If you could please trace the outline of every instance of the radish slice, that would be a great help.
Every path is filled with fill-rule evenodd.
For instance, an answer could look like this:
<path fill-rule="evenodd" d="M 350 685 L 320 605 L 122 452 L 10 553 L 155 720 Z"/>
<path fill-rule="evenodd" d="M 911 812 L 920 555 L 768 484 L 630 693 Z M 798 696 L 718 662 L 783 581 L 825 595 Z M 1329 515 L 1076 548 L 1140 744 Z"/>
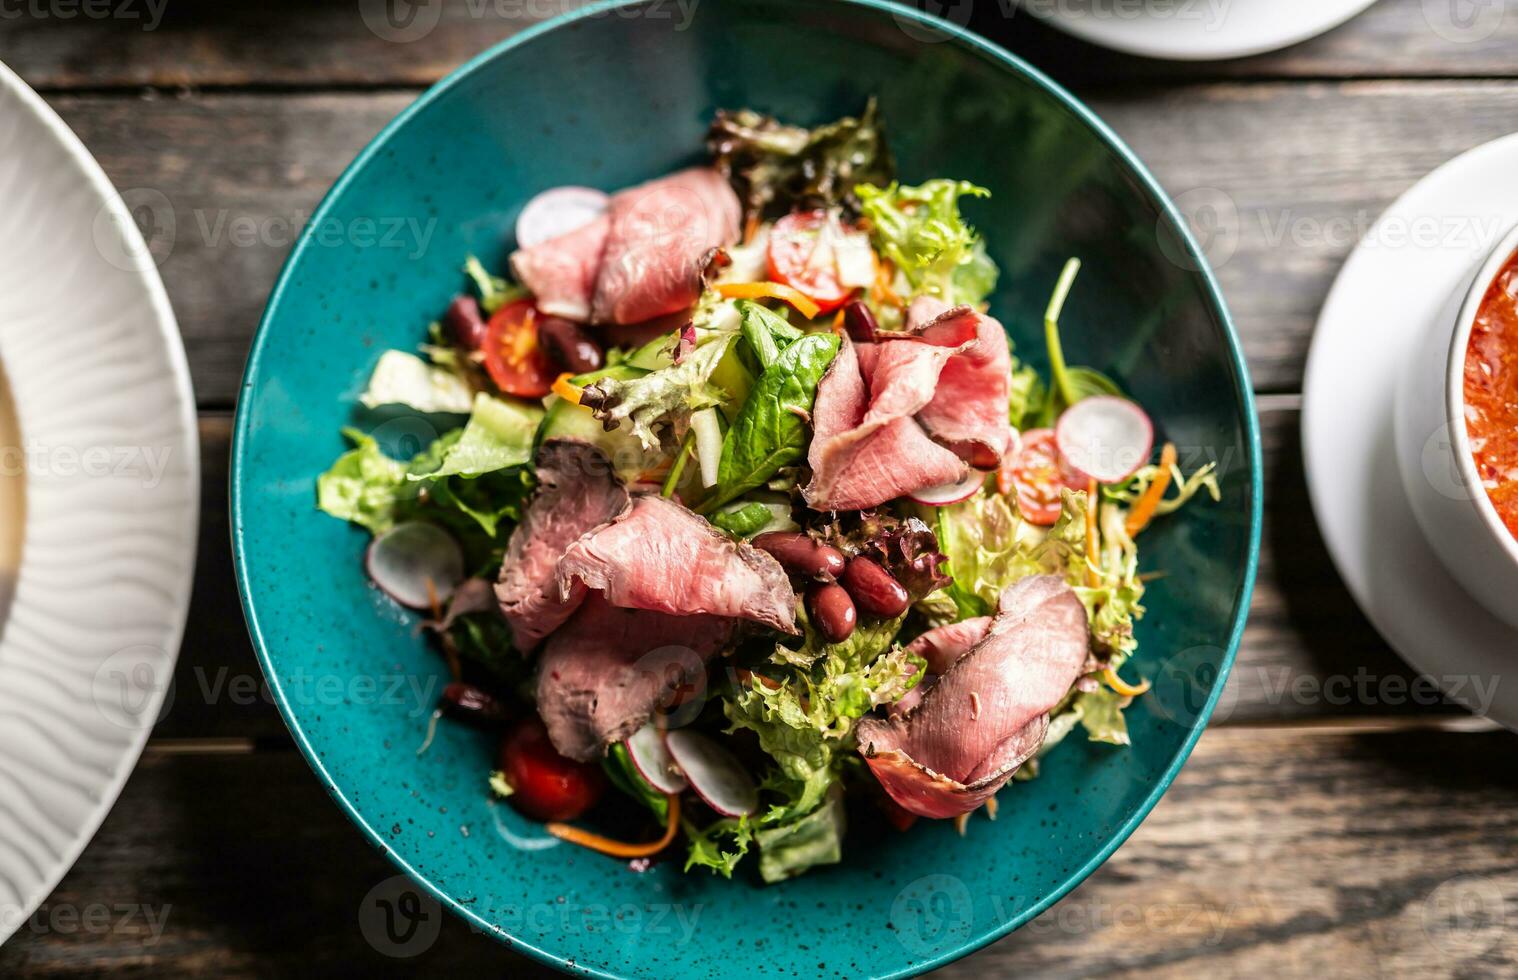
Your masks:
<path fill-rule="evenodd" d="M 736 758 L 729 751 L 707 736 L 683 728 L 666 733 L 665 742 L 675 762 L 683 772 L 694 790 L 712 809 L 725 816 L 734 817 L 752 814 L 759 808 L 757 788 L 752 779 Z"/>
<path fill-rule="evenodd" d="M 464 559 L 460 546 L 450 534 L 432 524 L 414 521 L 400 524 L 375 539 L 367 551 L 366 566 L 369 576 L 379 588 L 402 605 L 415 609 L 430 609 L 429 580 L 439 603 L 446 602 L 464 577 Z"/>
<path fill-rule="evenodd" d="M 1063 461 L 1077 478 L 1107 484 L 1117 483 L 1127 478 L 1148 461 L 1153 447 L 1153 427 L 1149 418 L 1139 406 L 1129 400 L 1114 396 L 1093 396 L 1081 400 L 1066 410 L 1056 422 L 1055 440 Z"/>
<path fill-rule="evenodd" d="M 672 794 L 683 792 L 689 785 L 673 758 L 659 729 L 651 723 L 636 731 L 626 742 L 629 755 L 636 769 L 648 783 L 661 793 Z"/>
<path fill-rule="evenodd" d="M 986 477 L 986 473 L 972 469 L 962 480 L 913 491 L 907 496 L 915 502 L 930 506 L 945 506 L 965 500 L 974 495 L 983 485 Z"/>
<path fill-rule="evenodd" d="M 517 247 L 527 248 L 568 233 L 592 222 L 607 210 L 609 198 L 604 192 L 587 187 L 565 186 L 545 190 L 528 201 L 518 218 L 516 225 Z"/>

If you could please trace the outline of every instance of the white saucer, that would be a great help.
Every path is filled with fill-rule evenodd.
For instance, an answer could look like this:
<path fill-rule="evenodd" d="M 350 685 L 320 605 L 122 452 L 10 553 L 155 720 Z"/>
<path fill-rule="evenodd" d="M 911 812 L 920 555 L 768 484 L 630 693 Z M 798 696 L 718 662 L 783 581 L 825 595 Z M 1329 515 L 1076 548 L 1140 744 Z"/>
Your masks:
<path fill-rule="evenodd" d="M 1331 30 L 1369 7 L 1376 0 L 1150 0 L 1140 7 L 1112 0 L 1023 0 L 1023 9 L 1084 40 L 1119 51 L 1148 57 L 1177 60 L 1217 60 L 1250 56 L 1289 46 Z"/>
<path fill-rule="evenodd" d="M 0 591 L 9 592 L 9 608 L 0 609 L 0 938 L 38 928 L 31 917 L 91 839 L 132 771 L 166 697 L 185 622 L 196 550 L 200 482 L 194 404 L 182 344 L 157 270 L 130 213 L 86 149 L 40 98 L 0 64 L 0 361 L 10 393 L 0 428 L 0 520 L 9 524 L 0 542 Z"/>
<path fill-rule="evenodd" d="M 1423 537 L 1406 498 L 1394 454 L 1392 404 L 1402 366 L 1450 296 L 1518 218 L 1518 137 L 1517 133 L 1472 150 L 1431 172 L 1383 214 L 1344 264 L 1318 319 L 1306 369 L 1302 421 L 1303 452 L 1313 510 L 1335 565 L 1359 605 L 1387 641 L 1416 669 L 1436 680 L 1451 698 L 1480 713 L 1487 696 L 1486 717 L 1518 731 L 1518 633 L 1481 607 L 1454 580 Z"/>

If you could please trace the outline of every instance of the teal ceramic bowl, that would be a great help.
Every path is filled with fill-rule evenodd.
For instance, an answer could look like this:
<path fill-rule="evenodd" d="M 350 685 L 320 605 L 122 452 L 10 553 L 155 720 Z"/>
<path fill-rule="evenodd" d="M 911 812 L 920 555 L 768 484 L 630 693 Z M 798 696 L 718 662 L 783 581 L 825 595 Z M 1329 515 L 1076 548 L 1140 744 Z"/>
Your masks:
<path fill-rule="evenodd" d="M 1216 703 L 1242 630 L 1256 564 L 1261 498 L 1258 438 L 1246 369 L 1216 285 L 1159 187 L 1115 136 L 1077 101 L 1007 52 L 975 37 L 876 0 L 726 0 L 722 3 L 599 5 L 522 33 L 451 74 L 388 126 L 337 182 L 287 263 L 254 344 L 238 409 L 232 481 L 233 537 L 242 596 L 253 640 L 292 734 L 335 799 L 373 843 L 459 915 L 516 949 L 573 972 L 616 977 L 902 976 L 949 962 L 1028 922 L 1080 882 L 1126 839 L 1175 777 Z M 1004 790 L 996 822 L 977 817 L 963 838 L 947 822 L 921 823 L 907 835 L 857 829 L 842 864 L 771 887 L 659 866 L 645 873 L 553 840 L 485 792 L 491 740 L 467 727 L 443 724 L 426 754 L 416 754 L 444 670 L 403 613 L 369 585 L 360 563 L 366 535 L 314 510 L 314 479 L 341 450 L 340 427 L 379 425 L 354 403 L 382 350 L 412 347 L 463 282 L 459 263 L 470 252 L 502 268 L 518 207 L 542 188 L 569 183 L 616 189 L 695 161 L 715 108 L 748 106 L 809 123 L 855 111 L 878 95 L 903 177 L 960 176 L 993 189 L 972 213 L 1004 275 L 992 305 L 1024 355 L 1038 362 L 1041 309 L 1064 260 L 1078 254 L 1086 265 L 1063 318 L 1066 353 L 1119 377 L 1187 456 L 1220 461 L 1223 502 L 1194 505 L 1145 534 L 1144 567 L 1167 573 L 1151 586 L 1133 674 L 1152 678 L 1155 689 L 1128 712 L 1131 749 L 1069 740 L 1048 758 L 1039 779 Z M 390 420 L 385 434 L 416 435 L 408 422 Z"/>

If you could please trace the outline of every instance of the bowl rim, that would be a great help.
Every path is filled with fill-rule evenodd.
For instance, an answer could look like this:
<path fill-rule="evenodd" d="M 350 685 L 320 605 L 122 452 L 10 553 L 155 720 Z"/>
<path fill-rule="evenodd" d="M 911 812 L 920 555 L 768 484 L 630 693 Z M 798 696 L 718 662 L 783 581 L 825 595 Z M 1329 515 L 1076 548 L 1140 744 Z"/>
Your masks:
<path fill-rule="evenodd" d="M 1086 879 L 1128 839 L 1163 796 L 1190 755 L 1220 699 L 1235 659 L 1250 607 L 1258 567 L 1263 509 L 1261 443 L 1254 394 L 1241 342 L 1215 274 L 1183 215 L 1140 159 L 1104 121 L 1050 77 L 1001 46 L 958 25 L 892 0 L 834 0 L 835 6 L 865 8 L 943 35 L 952 43 L 1032 82 L 1092 131 L 1123 164 L 1178 237 L 1222 325 L 1238 406 L 1243 417 L 1248 470 L 1249 526 L 1244 573 L 1218 672 L 1209 696 L 1166 769 L 1126 821 L 1109 836 L 1095 855 L 1030 907 L 932 958 L 880 975 L 884 979 L 917 975 L 958 960 L 1005 936 L 1040 915 Z M 531 938 L 509 935 L 437 886 L 387 845 L 380 831 L 371 826 L 337 784 L 296 719 L 278 674 L 272 667 L 255 604 L 247 585 L 242 493 L 251 420 L 245 401 L 239 398 L 231 448 L 230 492 L 231 536 L 239 596 L 254 649 L 283 718 L 297 746 L 330 795 L 375 848 L 448 909 L 488 935 L 541 962 L 568 973 L 620 980 L 624 976 L 580 963 L 535 945 Z M 251 345 L 239 390 L 249 392 L 259 372 L 271 322 L 316 230 L 353 179 L 415 115 L 498 57 L 553 31 L 622 7 L 636 6 L 651 0 L 600 0 L 530 27 L 482 51 L 428 88 L 371 139 L 328 190 L 281 268 Z"/>
<path fill-rule="evenodd" d="M 1466 293 L 1455 322 L 1444 373 L 1444 400 L 1449 437 L 1462 483 L 1473 490 L 1468 496 L 1481 522 L 1514 567 L 1518 571 L 1518 542 L 1502 520 L 1482 483 L 1476 467 L 1465 420 L 1464 371 L 1471 332 L 1486 294 L 1500 273 L 1518 254 L 1518 224 L 1514 224 L 1481 263 Z"/>

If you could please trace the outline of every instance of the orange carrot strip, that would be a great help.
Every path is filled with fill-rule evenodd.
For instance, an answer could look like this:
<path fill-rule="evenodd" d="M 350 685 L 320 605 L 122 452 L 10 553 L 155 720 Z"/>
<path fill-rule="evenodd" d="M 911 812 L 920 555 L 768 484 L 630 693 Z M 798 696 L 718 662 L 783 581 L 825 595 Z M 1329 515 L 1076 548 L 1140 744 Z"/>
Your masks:
<path fill-rule="evenodd" d="M 881 259 L 878 264 L 874 289 L 878 299 L 883 302 L 899 307 L 904 305 L 901 299 L 895 292 L 891 284 L 894 274 L 894 267 L 888 259 Z"/>
<path fill-rule="evenodd" d="M 566 401 L 579 405 L 582 389 L 571 384 L 569 379 L 574 376 L 567 372 L 559 375 L 551 386 L 551 391 Z"/>
<path fill-rule="evenodd" d="M 1149 524 L 1171 480 L 1171 475 L 1177 459 L 1177 452 L 1173 443 L 1166 442 L 1162 450 L 1159 463 L 1159 472 L 1136 503 L 1126 519 L 1125 528 L 1129 536 L 1135 536 Z"/>
<path fill-rule="evenodd" d="M 780 283 L 764 282 L 718 284 L 716 288 L 718 293 L 726 298 L 743 299 L 759 299 L 764 298 L 780 300 L 792 306 L 807 319 L 814 319 L 820 311 L 818 306 L 804 294 L 792 287 Z"/>
<path fill-rule="evenodd" d="M 637 844 L 618 841 L 562 823 L 550 822 L 545 827 L 548 833 L 561 839 L 613 857 L 628 859 L 653 856 L 661 851 L 673 841 L 679 825 L 679 796 L 670 794 L 666 796 L 668 803 L 668 817 L 665 832 L 661 838 L 652 842 Z"/>
<path fill-rule="evenodd" d="M 1103 678 L 1111 689 L 1120 695 L 1127 697 L 1134 697 L 1142 694 L 1149 690 L 1151 685 L 1147 679 L 1143 680 L 1140 685 L 1136 686 L 1129 685 L 1121 679 L 1113 668 L 1107 667 L 1102 672 Z"/>

